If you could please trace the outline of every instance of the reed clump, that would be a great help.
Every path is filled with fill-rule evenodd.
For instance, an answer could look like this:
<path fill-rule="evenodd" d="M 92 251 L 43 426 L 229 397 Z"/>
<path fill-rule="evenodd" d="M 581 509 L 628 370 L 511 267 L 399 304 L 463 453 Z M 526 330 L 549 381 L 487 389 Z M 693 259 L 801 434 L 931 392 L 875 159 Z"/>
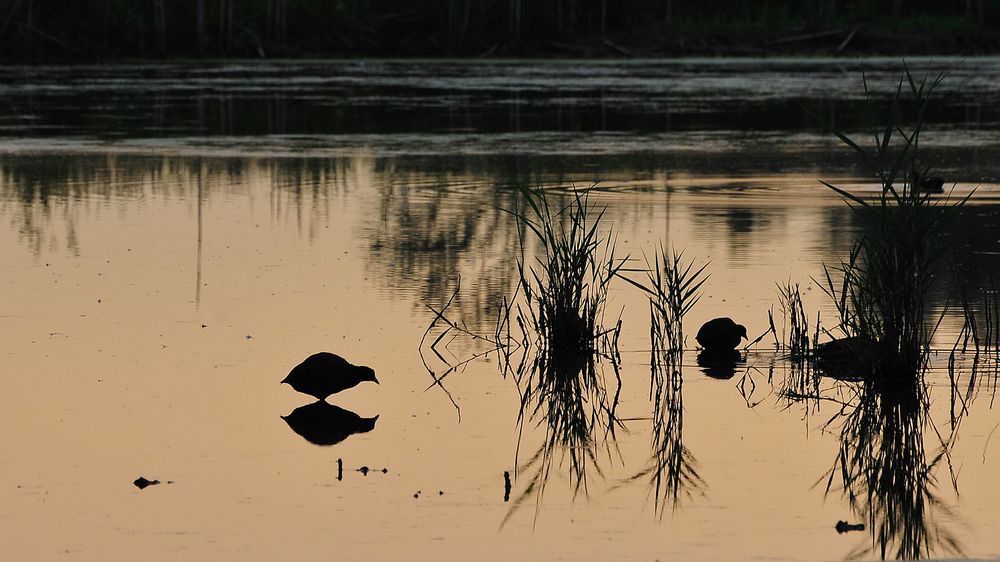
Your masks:
<path fill-rule="evenodd" d="M 816 334 L 811 339 L 809 322 L 803 306 L 800 287 L 798 283 L 787 282 L 783 284 L 777 284 L 779 296 L 779 309 L 782 315 L 782 321 L 780 338 L 772 315 L 769 311 L 771 329 L 776 341 L 776 348 L 786 350 L 789 359 L 793 361 L 800 361 L 806 359 L 810 354 L 816 339 Z M 817 336 L 819 322 L 817 317 Z"/>
<path fill-rule="evenodd" d="M 589 190 L 574 191 L 565 206 L 555 206 L 553 197 L 541 189 L 519 188 L 526 209 L 511 211 L 522 232 L 522 256 L 518 259 L 519 282 L 515 295 L 505 302 L 504 324 L 496 332 L 507 335 L 508 347 L 519 346 L 521 359 L 515 366 L 505 353 L 504 371 L 512 374 L 520 390 L 519 436 L 531 421 L 544 432 L 540 447 L 518 470 L 534 471 L 523 493 L 514 503 L 508 517 L 530 496 L 536 496 L 536 516 L 552 467 L 566 459 L 574 494 L 587 491 L 588 474 L 592 469 L 600 473 L 597 461 L 603 447 L 609 457 L 616 451 L 615 430 L 620 424 L 615 412 L 621 385 L 617 347 L 621 326 L 620 319 L 605 327 L 605 317 L 610 284 L 626 261 L 616 257 L 614 233 L 602 231 L 604 212 L 589 202 Z M 609 364 L 615 378 L 613 387 L 604 375 L 604 364 Z M 521 332 L 515 343 L 510 325 L 512 321 Z M 536 257 L 529 263 L 525 258 L 528 248 Z"/>
<path fill-rule="evenodd" d="M 636 284 L 649 295 L 650 309 L 651 372 L 650 397 L 653 403 L 652 417 L 651 458 L 648 467 L 639 476 L 646 475 L 653 491 L 656 511 L 661 518 L 667 504 L 676 509 L 681 497 L 701 492 L 705 484 L 699 473 L 697 462 L 692 452 L 683 444 L 683 379 L 682 370 L 684 346 L 683 319 L 701 298 L 700 289 L 707 280 L 706 264 L 696 268 L 693 261 L 686 261 L 681 252 L 674 251 L 668 256 L 661 246 L 649 267 L 646 285 Z"/>
<path fill-rule="evenodd" d="M 554 208 L 543 190 L 521 187 L 522 198 L 528 209 L 513 212 L 520 227 L 534 236 L 529 236 L 537 246 L 534 264 L 527 264 L 523 256 L 518 260 L 519 286 L 525 306 L 518 305 L 515 322 L 534 334 L 533 341 L 545 363 L 565 365 L 591 359 L 601 351 L 612 349 L 621 330 L 619 324 L 603 327 L 604 316 L 611 282 L 626 261 L 615 257 L 615 241 L 613 233 L 602 233 L 600 229 L 605 210 L 592 206 L 589 201 L 589 190 L 575 191 L 566 207 Z M 527 242 L 522 238 L 522 247 Z"/>
<path fill-rule="evenodd" d="M 928 82 L 927 78 L 917 81 L 907 68 L 888 104 L 886 123 L 871 128 L 872 147 L 867 150 L 839 131 L 833 132 L 861 156 L 863 162 L 880 183 L 880 193 L 871 201 L 825 182 L 826 186 L 838 193 L 859 213 L 866 226 L 866 232 L 854 245 L 848 258 L 838 266 L 825 268 L 825 278 L 821 285 L 834 302 L 840 318 L 840 329 L 845 337 L 857 342 L 869 358 L 865 375 L 888 377 L 914 377 L 925 361 L 933 330 L 927 319 L 926 303 L 929 292 L 942 266 L 946 249 L 941 242 L 945 226 L 967 199 L 936 201 L 922 188 L 931 171 L 921 163 L 919 148 L 924 116 L 934 89 L 944 78 L 943 74 Z M 865 91 L 870 113 L 875 102 L 866 80 Z"/>

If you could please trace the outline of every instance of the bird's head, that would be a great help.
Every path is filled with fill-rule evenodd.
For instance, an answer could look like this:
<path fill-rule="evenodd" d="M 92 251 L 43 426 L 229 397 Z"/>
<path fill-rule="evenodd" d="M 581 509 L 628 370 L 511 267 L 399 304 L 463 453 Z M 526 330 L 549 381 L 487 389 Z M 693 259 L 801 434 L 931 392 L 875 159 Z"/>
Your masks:
<path fill-rule="evenodd" d="M 747 333 L 746 327 L 742 325 L 738 324 L 736 325 L 737 333 L 741 335 L 741 339 L 749 339 Z"/>
<path fill-rule="evenodd" d="M 373 369 L 369 367 L 361 367 L 361 380 L 366 381 L 370 381 L 380 384 L 376 377 Z"/>

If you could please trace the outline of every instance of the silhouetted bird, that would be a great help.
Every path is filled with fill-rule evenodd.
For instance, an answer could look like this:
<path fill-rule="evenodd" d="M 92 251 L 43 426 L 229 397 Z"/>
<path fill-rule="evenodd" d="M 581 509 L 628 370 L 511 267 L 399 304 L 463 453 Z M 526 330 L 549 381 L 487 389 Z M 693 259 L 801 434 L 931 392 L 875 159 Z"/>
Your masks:
<path fill-rule="evenodd" d="M 696 340 L 705 350 L 714 352 L 731 350 L 735 349 L 743 338 L 747 338 L 746 328 L 742 325 L 735 323 L 730 317 L 712 319 L 705 323 L 699 330 L 696 336 Z"/>
<path fill-rule="evenodd" d="M 919 191 L 926 193 L 943 193 L 944 191 L 943 186 L 945 181 L 940 177 L 931 177 L 927 178 L 923 178 L 919 183 Z"/>
<path fill-rule="evenodd" d="M 816 345 L 813 352 L 817 367 L 830 377 L 851 380 L 859 379 L 870 373 L 875 365 L 878 355 L 878 343 L 859 336 L 853 336 L 833 340 Z"/>
<path fill-rule="evenodd" d="M 311 395 L 320 400 L 324 400 L 330 395 L 351 388 L 364 381 L 371 381 L 378 384 L 374 371 L 370 367 L 353 365 L 339 356 L 326 352 L 321 352 L 310 356 L 294 368 L 290 372 L 281 382 L 289 384 L 296 391 Z"/>
<path fill-rule="evenodd" d="M 353 412 L 321 401 L 297 408 L 287 415 L 282 417 L 292 430 L 313 444 L 324 446 L 334 445 L 354 434 L 372 431 L 379 416 L 364 418 Z M 342 464 L 338 462 L 338 475 L 342 470 Z"/>

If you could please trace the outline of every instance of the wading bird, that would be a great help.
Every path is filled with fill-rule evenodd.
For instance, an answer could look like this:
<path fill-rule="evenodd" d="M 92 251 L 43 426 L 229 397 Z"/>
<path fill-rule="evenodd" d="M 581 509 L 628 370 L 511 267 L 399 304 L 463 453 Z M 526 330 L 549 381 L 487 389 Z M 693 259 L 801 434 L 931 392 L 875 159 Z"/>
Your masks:
<path fill-rule="evenodd" d="M 321 352 L 310 356 L 290 371 L 288 375 L 280 382 L 289 384 L 296 391 L 311 395 L 320 400 L 325 400 L 328 396 L 353 387 L 364 381 L 380 382 L 376 379 L 374 370 L 366 366 L 356 366 L 339 356 L 328 352 Z"/>
<path fill-rule="evenodd" d="M 747 332 L 744 326 L 736 323 L 729 317 L 712 319 L 704 324 L 699 330 L 696 336 L 696 340 L 706 351 L 713 352 L 730 351 L 736 348 L 742 339 L 747 337 Z"/>

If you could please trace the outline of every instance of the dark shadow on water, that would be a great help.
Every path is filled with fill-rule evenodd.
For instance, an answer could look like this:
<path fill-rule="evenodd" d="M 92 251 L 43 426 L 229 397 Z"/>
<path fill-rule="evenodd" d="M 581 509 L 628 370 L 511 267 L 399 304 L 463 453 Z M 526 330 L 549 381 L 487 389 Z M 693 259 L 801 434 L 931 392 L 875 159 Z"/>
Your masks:
<path fill-rule="evenodd" d="M 703 373 L 712 378 L 724 380 L 731 379 L 735 376 L 737 370 L 742 368 L 746 362 L 738 350 L 727 350 L 717 351 L 701 350 L 697 357 L 697 363 Z"/>
<path fill-rule="evenodd" d="M 315 445 L 326 446 L 336 445 L 354 434 L 372 432 L 379 417 L 363 418 L 351 411 L 330 404 L 323 401 L 318 401 L 298 408 L 282 418 L 294 432 Z"/>

